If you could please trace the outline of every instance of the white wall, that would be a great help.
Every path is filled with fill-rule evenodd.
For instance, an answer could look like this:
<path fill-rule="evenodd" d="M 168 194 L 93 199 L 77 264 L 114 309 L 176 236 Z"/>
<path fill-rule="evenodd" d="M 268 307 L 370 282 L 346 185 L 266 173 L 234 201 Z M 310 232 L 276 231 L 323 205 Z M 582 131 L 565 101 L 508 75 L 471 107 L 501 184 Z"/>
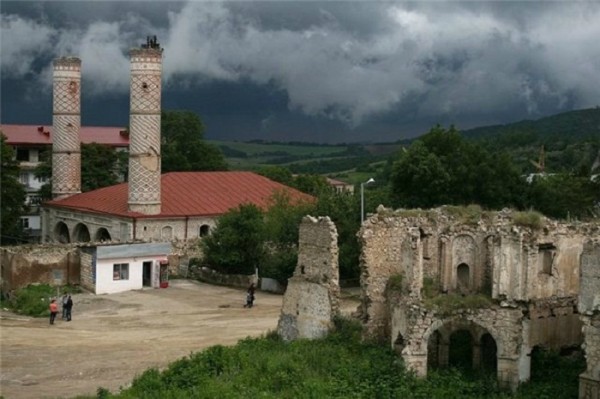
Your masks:
<path fill-rule="evenodd" d="M 96 294 L 114 293 L 138 289 L 142 289 L 143 285 L 143 262 L 148 261 L 155 261 L 150 257 L 141 258 L 140 256 L 133 258 L 122 258 L 98 260 L 96 264 Z M 120 263 L 129 263 L 129 280 L 113 280 L 113 265 Z"/>

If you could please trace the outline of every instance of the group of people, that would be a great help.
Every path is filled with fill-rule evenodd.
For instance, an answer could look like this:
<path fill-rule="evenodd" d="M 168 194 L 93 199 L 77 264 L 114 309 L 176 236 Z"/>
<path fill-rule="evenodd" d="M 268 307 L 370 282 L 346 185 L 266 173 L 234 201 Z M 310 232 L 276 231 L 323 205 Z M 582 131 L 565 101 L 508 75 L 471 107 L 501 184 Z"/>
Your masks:
<path fill-rule="evenodd" d="M 71 321 L 71 317 L 73 304 L 73 301 L 70 294 L 65 293 L 61 299 L 62 307 L 62 319 L 67 321 Z M 58 313 L 58 305 L 55 298 L 52 298 L 49 306 L 50 314 L 50 325 L 54 324 L 54 322 Z"/>

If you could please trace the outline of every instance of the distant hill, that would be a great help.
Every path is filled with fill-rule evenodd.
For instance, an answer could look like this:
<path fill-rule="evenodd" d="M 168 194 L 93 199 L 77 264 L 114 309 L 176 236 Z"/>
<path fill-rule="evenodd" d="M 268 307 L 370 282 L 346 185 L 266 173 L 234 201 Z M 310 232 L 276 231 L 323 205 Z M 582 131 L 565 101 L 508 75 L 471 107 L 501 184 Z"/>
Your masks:
<path fill-rule="evenodd" d="M 467 137 L 476 139 L 481 138 L 488 138 L 492 136 L 517 133 L 535 136 L 539 139 L 544 139 L 554 137 L 577 139 L 596 137 L 600 137 L 600 107 L 566 112 L 535 120 L 525 120 L 513 123 L 501 125 L 485 126 L 462 131 L 462 134 Z"/>

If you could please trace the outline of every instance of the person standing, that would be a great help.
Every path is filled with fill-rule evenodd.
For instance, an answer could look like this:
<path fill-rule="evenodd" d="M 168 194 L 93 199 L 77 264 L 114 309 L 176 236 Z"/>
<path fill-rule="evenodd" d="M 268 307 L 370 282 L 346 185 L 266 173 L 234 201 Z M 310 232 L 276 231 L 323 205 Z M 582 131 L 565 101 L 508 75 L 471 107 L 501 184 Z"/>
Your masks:
<path fill-rule="evenodd" d="M 68 299 L 68 294 L 65 292 L 62 297 L 61 299 L 62 311 L 62 319 L 65 320 L 67 319 L 67 309 L 66 307 Z"/>
<path fill-rule="evenodd" d="M 253 303 L 255 298 L 255 287 L 254 283 L 251 283 L 247 291 L 246 303 L 244 306 L 244 307 L 251 308 L 253 307 Z"/>
<path fill-rule="evenodd" d="M 54 321 L 58 312 L 58 306 L 56 302 L 56 299 L 53 298 L 50 303 L 49 305 L 50 315 L 50 324 L 53 325 L 54 323 Z"/>
<path fill-rule="evenodd" d="M 66 307 L 66 319 L 67 321 L 71 321 L 71 315 L 73 304 L 73 302 L 70 294 L 68 297 L 65 307 Z"/>

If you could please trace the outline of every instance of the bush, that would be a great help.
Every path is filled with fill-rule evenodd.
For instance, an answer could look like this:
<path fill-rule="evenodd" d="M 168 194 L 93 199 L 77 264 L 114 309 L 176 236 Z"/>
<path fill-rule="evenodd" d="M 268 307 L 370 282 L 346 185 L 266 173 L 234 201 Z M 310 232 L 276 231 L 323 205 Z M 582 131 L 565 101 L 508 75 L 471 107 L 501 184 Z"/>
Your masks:
<path fill-rule="evenodd" d="M 12 307 L 15 312 L 26 315 L 36 317 L 42 317 L 49 316 L 49 307 L 50 299 L 56 296 L 58 289 L 45 284 L 41 284 L 39 285 L 29 285 L 16 291 Z"/>
<path fill-rule="evenodd" d="M 531 211 L 524 212 L 513 212 L 512 217 L 513 223 L 516 225 L 530 228 L 534 230 L 540 230 L 543 226 L 543 216 L 539 212 Z"/>

